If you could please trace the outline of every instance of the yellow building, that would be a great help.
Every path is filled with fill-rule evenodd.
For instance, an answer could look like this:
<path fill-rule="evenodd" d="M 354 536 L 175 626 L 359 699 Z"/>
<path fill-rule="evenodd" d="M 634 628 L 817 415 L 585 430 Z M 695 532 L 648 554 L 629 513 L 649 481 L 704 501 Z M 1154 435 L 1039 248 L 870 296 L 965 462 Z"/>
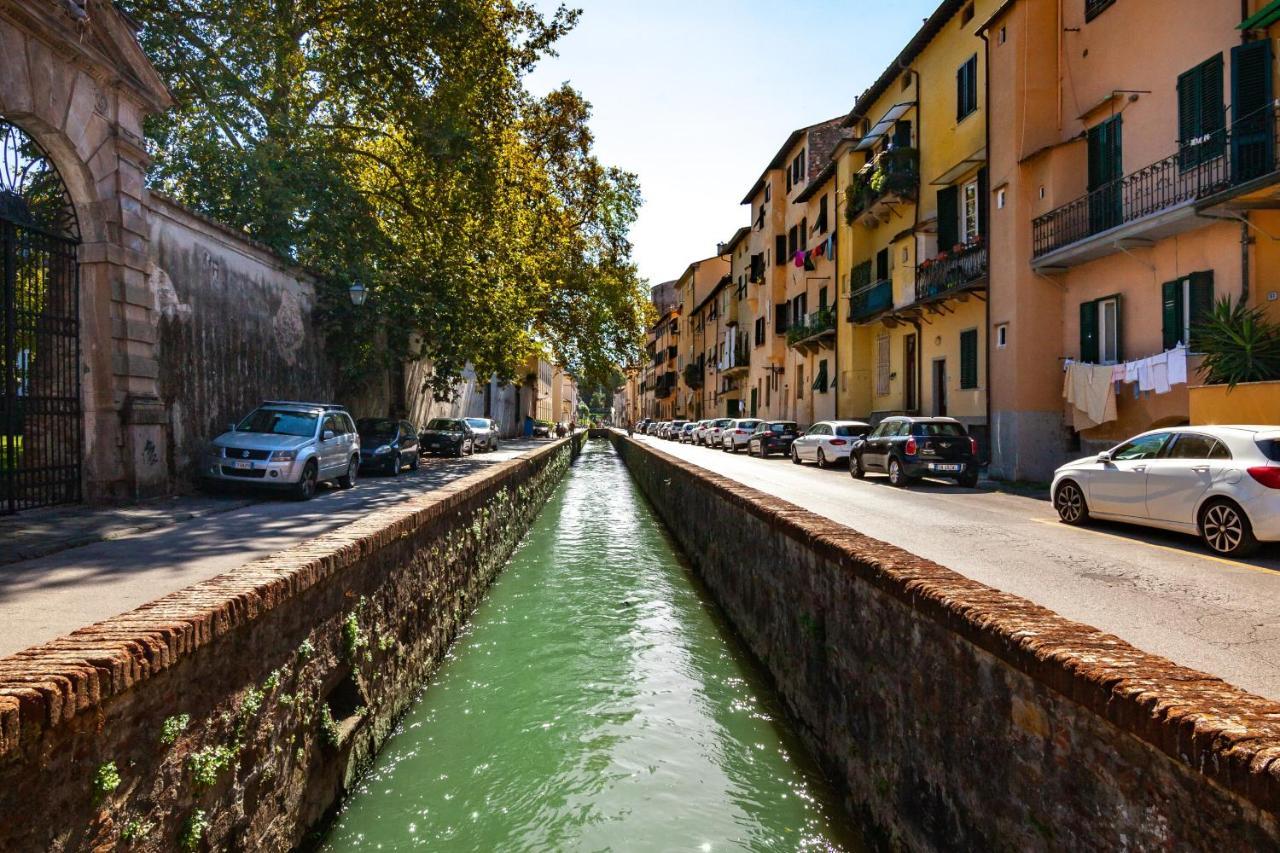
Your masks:
<path fill-rule="evenodd" d="M 808 196 L 798 201 L 813 179 L 824 171 L 842 134 L 838 118 L 793 131 L 742 201 L 752 209 L 747 251 L 749 262 L 744 315 L 739 318 L 752 343 L 745 391 L 746 413 L 752 416 L 795 419 L 812 385 L 809 354 L 798 354 L 788 344 L 788 332 L 794 314 L 809 322 L 808 291 L 820 292 L 820 271 L 807 269 L 804 257 L 817 245 L 826 242 L 826 236 L 819 239 L 809 218 Z"/>
<path fill-rule="evenodd" d="M 703 393 L 706 383 L 706 313 L 712 313 L 712 320 L 716 319 L 714 310 L 700 311 L 709 295 L 729 273 L 730 262 L 727 256 L 715 256 L 690 264 L 675 286 L 681 303 L 681 313 L 685 319 L 685 332 L 678 342 L 678 357 L 676 366 L 680 376 L 676 390 L 673 410 L 677 418 L 698 419 L 705 417 Z"/>
<path fill-rule="evenodd" d="M 837 246 L 843 321 L 838 328 L 839 375 L 837 380 L 840 416 L 876 420 L 893 413 L 951 416 L 962 420 L 984 445 L 988 422 L 985 366 L 988 208 L 984 51 L 976 24 L 998 6 L 1000 0 L 944 1 L 884 73 L 858 100 L 845 122 L 853 137 L 840 146 L 835 172 L 840 189 Z"/>
<path fill-rule="evenodd" d="M 721 321 L 708 380 L 713 389 L 707 409 L 707 417 L 745 417 L 748 413 L 745 391 L 748 386 L 751 360 L 751 334 L 754 321 L 754 308 L 748 298 L 750 291 L 751 262 L 749 253 L 751 228 L 742 226 L 720 249 L 720 254 L 730 258 L 729 284 L 719 295 Z"/>

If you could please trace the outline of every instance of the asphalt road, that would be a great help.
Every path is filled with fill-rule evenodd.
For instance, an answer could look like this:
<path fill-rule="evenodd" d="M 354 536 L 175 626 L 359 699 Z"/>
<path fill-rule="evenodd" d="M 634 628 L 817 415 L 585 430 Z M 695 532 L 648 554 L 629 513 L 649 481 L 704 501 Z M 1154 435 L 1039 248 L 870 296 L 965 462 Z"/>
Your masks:
<path fill-rule="evenodd" d="M 396 503 L 412 495 L 437 488 L 497 462 L 515 458 L 546 442 L 540 441 L 506 441 L 498 451 L 457 459 L 425 459 L 418 472 L 403 471 L 399 477 L 363 475 L 354 489 L 343 491 L 326 485 L 313 500 L 303 503 L 272 495 L 256 503 L 160 529 L 63 551 L 48 556 L 0 566 L 0 657 L 55 638 L 76 629 L 132 609 L 151 600 L 349 523 L 370 511 Z M 225 497 L 229 504 L 243 500 L 245 492 Z"/>
<path fill-rule="evenodd" d="M 981 488 L 973 491 L 932 480 L 900 491 L 875 474 L 856 482 L 843 467 L 820 471 L 813 465 L 795 466 L 786 458 L 759 459 L 645 437 L 659 449 L 776 496 L 936 562 L 973 579 L 1039 603 L 1067 617 L 1117 635 L 1137 647 L 1216 676 L 1252 692 L 1280 700 L 1280 546 L 1266 546 L 1257 557 L 1242 562 L 1210 556 L 1195 539 L 1137 527 L 1099 523 L 1083 529 L 1060 525 L 1049 501 Z"/>

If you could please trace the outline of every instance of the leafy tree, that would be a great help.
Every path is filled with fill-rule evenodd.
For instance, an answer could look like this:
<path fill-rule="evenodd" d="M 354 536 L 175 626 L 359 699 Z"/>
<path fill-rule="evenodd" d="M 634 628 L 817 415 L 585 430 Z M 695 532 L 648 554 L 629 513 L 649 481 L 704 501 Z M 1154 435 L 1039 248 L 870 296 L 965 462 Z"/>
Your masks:
<path fill-rule="evenodd" d="M 151 180 L 156 187 L 215 219 L 231 224 L 320 275 L 320 314 L 349 382 L 406 356 L 431 359 L 433 391 L 445 396 L 471 361 L 479 374 L 516 378 L 521 364 L 534 354 L 550 355 L 579 377 L 604 377 L 613 365 L 636 360 L 649 307 L 632 259 L 628 233 L 641 201 L 635 176 L 601 164 L 593 154 L 589 105 L 567 85 L 539 99 L 526 92 L 523 78 L 576 22 L 579 13 L 562 7 L 547 17 L 519 0 L 133 0 L 128 9 L 142 24 L 140 39 L 177 97 L 178 107 L 147 125 L 155 156 Z M 346 287 L 357 277 L 370 288 L 370 303 L 356 311 L 347 300 Z"/>

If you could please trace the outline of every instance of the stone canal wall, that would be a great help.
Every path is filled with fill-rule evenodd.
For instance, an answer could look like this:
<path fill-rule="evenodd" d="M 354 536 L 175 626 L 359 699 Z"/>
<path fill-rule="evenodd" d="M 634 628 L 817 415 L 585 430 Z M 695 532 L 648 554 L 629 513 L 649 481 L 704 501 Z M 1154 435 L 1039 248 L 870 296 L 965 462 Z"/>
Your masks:
<path fill-rule="evenodd" d="M 1280 849 L 1280 705 L 1135 649 L 1124 642 L 791 505 L 615 434 L 612 438 L 639 483 L 748 647 L 768 669 L 813 753 L 846 788 L 849 812 L 865 829 L 872 849 L 953 850 L 1194 850 L 1255 851 Z"/>
<path fill-rule="evenodd" d="M 441 489 L 374 511 L 361 521 L 40 647 L 0 660 L 0 850 L 287 850 L 298 844 L 338 798 L 364 760 L 373 754 L 440 661 L 450 643 L 559 481 L 585 436 L 551 443 L 525 458 L 497 464 Z"/>

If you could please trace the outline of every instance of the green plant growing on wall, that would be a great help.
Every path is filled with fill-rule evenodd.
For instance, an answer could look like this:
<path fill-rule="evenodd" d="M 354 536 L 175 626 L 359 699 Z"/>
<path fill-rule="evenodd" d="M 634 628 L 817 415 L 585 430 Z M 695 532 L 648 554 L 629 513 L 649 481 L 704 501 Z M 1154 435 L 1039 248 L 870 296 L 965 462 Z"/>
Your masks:
<path fill-rule="evenodd" d="M 280 669 L 274 669 L 268 676 L 262 686 L 263 691 L 270 693 L 274 691 L 280 684 L 282 676 Z"/>
<path fill-rule="evenodd" d="M 184 824 L 178 838 L 180 849 L 187 851 L 193 851 L 198 849 L 208 828 L 208 821 L 205 811 L 197 808 L 188 818 Z"/>
<path fill-rule="evenodd" d="M 261 689 L 250 689 L 246 693 L 239 706 L 236 725 L 236 738 L 239 742 L 244 736 L 250 724 L 261 708 L 264 701 L 265 691 Z"/>
<path fill-rule="evenodd" d="M 163 745 L 171 745 L 175 743 L 181 733 L 186 730 L 190 722 L 190 718 L 189 714 L 181 714 L 168 717 L 162 724 L 162 730 L 160 740 Z"/>
<path fill-rule="evenodd" d="M 315 650 L 310 640 L 304 640 L 299 646 L 297 650 L 297 660 L 304 663 L 312 659 L 315 654 Z"/>
<path fill-rule="evenodd" d="M 148 821 L 144 821 L 139 818 L 133 818 L 125 823 L 120 834 L 121 839 L 127 841 L 138 840 L 147 836 L 155 826 L 154 822 Z"/>
<path fill-rule="evenodd" d="M 327 704 L 322 704 L 319 711 L 319 734 L 322 743 L 331 748 L 337 748 L 340 744 L 340 732 Z"/>
<path fill-rule="evenodd" d="M 95 771 L 92 782 L 95 802 L 100 802 L 120 785 L 121 777 L 114 761 L 108 761 L 99 766 Z"/>
<path fill-rule="evenodd" d="M 1280 380 L 1280 327 L 1270 322 L 1261 308 L 1250 308 L 1242 303 L 1234 304 L 1228 296 L 1217 302 L 1205 320 L 1192 329 L 1194 348 L 1204 354 L 1202 366 L 1207 384 L 1225 384 L 1231 387 L 1241 383 Z"/>
<path fill-rule="evenodd" d="M 341 631 L 343 657 L 350 662 L 355 662 L 358 658 L 360 650 L 367 644 L 367 638 L 360 628 L 358 610 L 347 614 L 343 621 Z"/>
<path fill-rule="evenodd" d="M 188 769 L 194 784 L 199 788 L 207 788 L 215 783 L 221 771 L 229 767 L 234 760 L 236 755 L 235 751 L 223 745 L 206 747 L 191 754 L 188 758 Z"/>

